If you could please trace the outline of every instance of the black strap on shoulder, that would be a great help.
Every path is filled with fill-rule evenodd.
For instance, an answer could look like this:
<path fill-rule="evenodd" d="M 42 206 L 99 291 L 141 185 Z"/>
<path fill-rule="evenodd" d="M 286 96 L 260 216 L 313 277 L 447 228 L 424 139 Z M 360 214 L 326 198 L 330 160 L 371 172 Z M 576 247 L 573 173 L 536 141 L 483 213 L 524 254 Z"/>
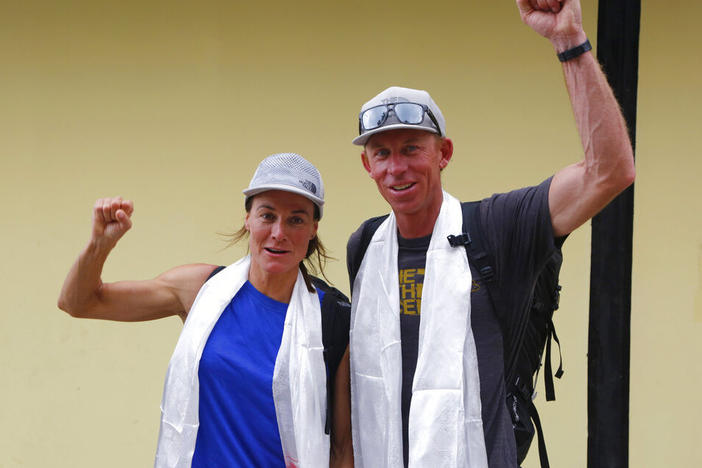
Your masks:
<path fill-rule="evenodd" d="M 454 247 L 463 244 L 466 250 L 468 257 L 473 263 L 480 275 L 480 279 L 486 283 L 490 299 L 493 303 L 496 295 L 493 290 L 495 287 L 495 276 L 494 261 L 488 253 L 480 224 L 480 201 L 466 202 L 461 204 L 463 216 L 462 234 L 458 236 L 448 236 L 449 243 Z"/>
<path fill-rule="evenodd" d="M 210 279 L 225 268 L 225 266 L 217 266 L 210 274 L 207 279 L 206 281 Z"/>
<path fill-rule="evenodd" d="M 361 264 L 366 251 L 374 234 L 382 223 L 388 216 L 388 214 L 371 218 L 365 221 L 361 226 L 361 234 L 358 246 L 352 252 L 351 249 L 355 247 L 350 245 L 347 251 L 348 268 L 350 289 L 353 292 L 354 281 Z"/>
<path fill-rule="evenodd" d="M 497 273 L 494 266 L 495 262 L 488 248 L 481 225 L 480 216 L 480 201 L 461 202 L 463 218 L 463 233 L 459 236 L 449 236 L 449 243 L 453 246 L 457 246 L 456 241 L 460 238 L 464 246 L 470 263 L 475 267 L 479 274 L 479 279 L 486 288 L 488 297 L 494 310 L 503 333 L 504 341 L 505 376 L 507 377 L 514 365 L 508 358 L 513 354 L 509 341 L 510 336 L 501 302 L 499 291 L 497 291 Z"/>
<path fill-rule="evenodd" d="M 511 316 L 502 302 L 502 295 L 498 289 L 497 276 L 494 257 L 490 254 L 484 234 L 480 217 L 480 201 L 462 202 L 461 204 L 463 215 L 463 234 L 468 242 L 464 244 L 469 261 L 479 271 L 479 279 L 486 288 L 489 298 L 503 334 L 503 348 L 505 364 L 505 383 L 514 382 L 517 376 L 517 359 L 521 341 L 514 336 L 514 324 L 507 318 Z M 524 311 L 523 319 L 527 318 L 528 311 Z"/>
<path fill-rule="evenodd" d="M 325 293 L 321 305 L 321 312 L 323 351 L 327 378 L 326 382 L 327 400 L 327 405 L 325 423 L 325 433 L 330 435 L 333 425 L 334 392 L 337 370 L 349 343 L 350 311 L 351 307 L 347 297 L 337 289 L 330 286 L 317 277 L 311 276 L 312 284 Z"/>

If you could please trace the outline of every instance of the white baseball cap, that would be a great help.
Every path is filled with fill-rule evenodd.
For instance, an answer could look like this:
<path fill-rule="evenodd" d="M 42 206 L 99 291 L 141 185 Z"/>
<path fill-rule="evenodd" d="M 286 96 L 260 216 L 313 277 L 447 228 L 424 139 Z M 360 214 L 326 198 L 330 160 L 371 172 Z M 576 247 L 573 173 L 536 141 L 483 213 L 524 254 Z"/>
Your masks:
<path fill-rule="evenodd" d="M 299 194 L 309 199 L 319 208 L 320 220 L 323 214 L 324 194 L 324 188 L 321 175 L 314 165 L 296 153 L 278 153 L 265 158 L 258 166 L 249 185 L 243 192 L 248 197 L 270 190 L 279 190 Z"/>
<path fill-rule="evenodd" d="M 363 146 L 372 135 L 389 130 L 402 129 L 416 129 L 425 130 L 442 136 L 446 136 L 445 120 L 439 108 L 427 91 L 393 86 L 383 91 L 364 104 L 359 115 L 359 136 L 353 139 L 352 144 Z M 421 114 L 414 111 L 410 120 L 400 112 L 396 104 L 411 103 L 421 106 Z"/>

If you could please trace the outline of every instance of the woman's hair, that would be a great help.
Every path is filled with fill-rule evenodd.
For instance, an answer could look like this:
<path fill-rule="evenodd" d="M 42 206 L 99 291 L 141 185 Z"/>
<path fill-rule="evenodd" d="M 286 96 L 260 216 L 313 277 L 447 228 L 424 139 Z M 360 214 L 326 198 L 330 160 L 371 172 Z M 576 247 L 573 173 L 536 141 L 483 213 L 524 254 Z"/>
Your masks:
<path fill-rule="evenodd" d="M 298 264 L 309 292 L 315 291 L 310 278 L 308 267 L 312 274 L 320 274 L 328 281 L 329 281 L 324 272 L 327 260 L 332 259 L 328 254 L 318 234 L 316 234 L 309 242 L 305 258 Z M 249 233 L 244 224 L 239 230 L 227 236 L 230 238 L 227 246 L 231 246 L 248 237 Z M 246 197 L 245 204 L 245 209 L 248 214 L 250 212 L 254 196 Z M 313 203 L 314 207 L 313 219 L 317 222 L 320 218 L 320 214 L 319 207 Z"/>

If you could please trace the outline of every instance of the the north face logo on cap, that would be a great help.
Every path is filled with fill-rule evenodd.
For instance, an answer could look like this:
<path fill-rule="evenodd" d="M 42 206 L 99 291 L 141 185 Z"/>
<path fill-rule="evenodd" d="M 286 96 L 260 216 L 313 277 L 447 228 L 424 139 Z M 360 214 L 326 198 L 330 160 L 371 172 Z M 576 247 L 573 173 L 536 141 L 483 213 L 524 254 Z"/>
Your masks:
<path fill-rule="evenodd" d="M 316 196 L 317 190 L 316 185 L 312 182 L 308 180 L 299 180 L 300 184 L 313 194 L 315 194 Z"/>

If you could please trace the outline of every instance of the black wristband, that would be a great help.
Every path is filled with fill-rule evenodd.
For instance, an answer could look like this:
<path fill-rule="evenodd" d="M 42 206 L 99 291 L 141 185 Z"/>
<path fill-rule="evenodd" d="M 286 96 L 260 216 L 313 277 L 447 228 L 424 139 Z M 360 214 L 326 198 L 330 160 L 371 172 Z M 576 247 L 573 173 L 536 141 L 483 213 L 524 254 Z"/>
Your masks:
<path fill-rule="evenodd" d="M 557 56 L 560 62 L 565 62 L 574 58 L 575 58 L 592 49 L 590 42 L 586 38 L 585 42 L 577 46 L 557 54 Z"/>

